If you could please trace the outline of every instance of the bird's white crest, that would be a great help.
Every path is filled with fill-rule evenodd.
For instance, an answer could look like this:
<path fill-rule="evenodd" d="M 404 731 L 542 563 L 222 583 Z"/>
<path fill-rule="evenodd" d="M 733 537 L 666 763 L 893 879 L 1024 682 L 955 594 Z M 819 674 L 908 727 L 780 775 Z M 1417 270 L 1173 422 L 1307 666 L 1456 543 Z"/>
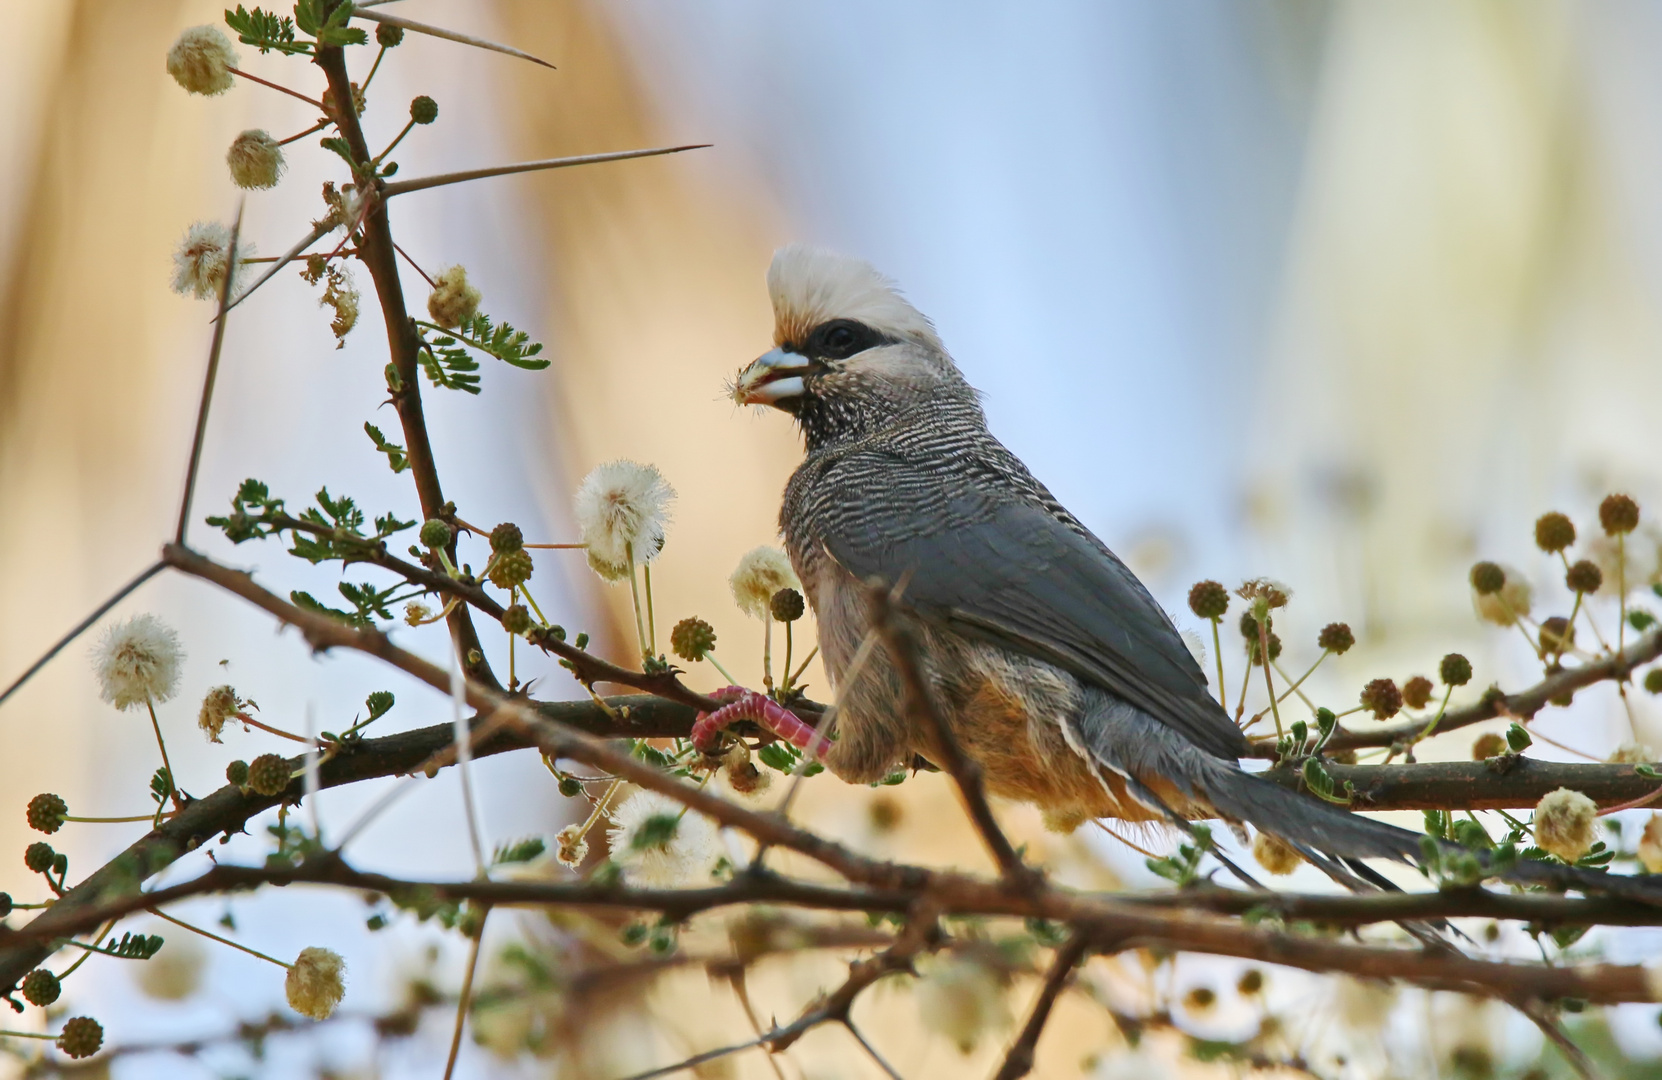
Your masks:
<path fill-rule="evenodd" d="M 804 244 L 793 244 L 777 250 L 768 273 L 768 287 L 775 315 L 775 345 L 801 344 L 816 326 L 835 318 L 853 319 L 889 336 L 915 342 L 939 351 L 942 347 L 931 322 L 901 295 L 893 282 L 863 260 Z"/>

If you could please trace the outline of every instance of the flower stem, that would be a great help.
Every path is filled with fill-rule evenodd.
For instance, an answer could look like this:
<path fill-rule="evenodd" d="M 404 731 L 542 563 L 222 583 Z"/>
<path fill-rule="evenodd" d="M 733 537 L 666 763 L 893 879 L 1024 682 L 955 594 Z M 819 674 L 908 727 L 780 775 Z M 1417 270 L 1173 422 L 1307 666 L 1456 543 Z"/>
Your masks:
<path fill-rule="evenodd" d="M 316 741 L 304 737 L 264 723 L 254 719 L 244 713 L 238 713 L 234 715 L 238 721 L 282 738 L 310 746 L 317 745 Z"/>
<path fill-rule="evenodd" d="M 1284 700 L 1298 690 L 1301 685 L 1313 674 L 1324 660 L 1331 654 L 1331 650 L 1324 650 L 1323 652 L 1304 674 L 1291 684 L 1281 695 L 1281 700 Z"/>
<path fill-rule="evenodd" d="M 360 87 L 361 91 L 366 93 L 387 51 L 387 47 L 383 45 L 379 49 L 375 60 L 370 71 L 366 77 Z"/>
<path fill-rule="evenodd" d="M 712 652 L 707 652 L 704 658 L 708 660 L 728 681 L 729 685 L 739 685 L 738 683 L 715 658 Z"/>
<path fill-rule="evenodd" d="M 763 618 L 764 626 L 764 644 L 763 661 L 764 677 L 763 681 L 766 689 L 771 692 L 774 687 L 771 671 L 771 642 L 773 621 L 770 614 L 764 614 Z"/>
<path fill-rule="evenodd" d="M 650 563 L 645 563 L 642 567 L 643 582 L 646 604 L 646 617 L 649 645 L 649 654 L 654 657 L 658 655 L 655 636 L 655 621 Z"/>
<path fill-rule="evenodd" d="M 145 700 L 163 763 L 167 773 L 169 789 L 169 795 L 176 809 L 181 805 L 178 798 L 176 778 L 171 766 L 152 700 L 147 695 Z M 156 818 L 159 820 L 160 808 L 158 807 Z"/>
<path fill-rule="evenodd" d="M 1452 694 L 1454 687 L 1450 686 L 1445 690 L 1445 695 L 1437 711 L 1425 728 L 1414 741 L 1418 742 L 1430 736 L 1435 730 L 1446 710 Z"/>
<path fill-rule="evenodd" d="M 798 684 L 806 668 L 818 654 L 819 649 L 817 644 L 807 655 L 791 676 L 791 685 L 794 686 Z"/>
<path fill-rule="evenodd" d="M 1617 567 L 1619 616 L 1617 640 L 1617 652 L 1622 651 L 1625 646 L 1625 629 L 1627 620 L 1626 605 L 1627 593 L 1625 579 L 1626 560 L 1625 555 L 1625 533 L 1617 533 Z"/>
<path fill-rule="evenodd" d="M 1265 681 L 1278 738 L 1284 734 L 1271 674 L 1271 658 L 1269 654 L 1269 627 L 1270 619 L 1267 613 L 1265 617 L 1258 621 L 1258 630 L 1260 645 L 1260 657 L 1265 675 Z"/>
<path fill-rule="evenodd" d="M 457 1062 L 465 1021 L 470 1003 L 474 979 L 486 920 L 490 909 L 485 907 L 475 934 L 471 937 L 469 955 L 458 1003 L 456 1018 L 444 1073 L 444 1080 L 451 1080 Z"/>
<path fill-rule="evenodd" d="M 324 120 L 292 136 L 278 142 L 279 146 L 286 145 L 321 130 L 329 125 L 330 121 Z"/>
<path fill-rule="evenodd" d="M 631 545 L 626 545 L 628 572 L 637 631 L 638 651 L 643 658 L 649 655 L 647 651 L 647 640 L 642 612 L 641 599 L 637 581 L 635 562 Z"/>
<path fill-rule="evenodd" d="M 520 592 L 525 598 L 538 619 L 542 626 L 546 627 L 550 625 L 548 620 L 524 584 L 523 582 L 519 587 Z"/>
<path fill-rule="evenodd" d="M 292 965 L 261 952 L 173 917 L 155 908 L 149 908 L 149 913 L 201 936 L 233 948 L 274 964 L 287 970 L 292 968 Z"/>
<path fill-rule="evenodd" d="M 67 822 L 92 823 L 127 823 L 147 821 L 153 820 L 153 813 L 133 816 L 107 817 L 65 816 L 63 820 Z M 14 904 L 14 906 L 24 906 Z"/>
<path fill-rule="evenodd" d="M 59 975 L 60 982 L 65 979 L 83 964 L 94 954 L 90 951 L 86 951 L 68 968 Z M 92 943 L 94 947 L 100 944 L 117 923 L 118 919 L 111 919 L 104 924 Z"/>
<path fill-rule="evenodd" d="M 392 151 L 413 128 L 417 122 L 412 118 L 388 146 L 370 162 L 373 167 L 378 167 L 383 159 Z"/>
<path fill-rule="evenodd" d="M 788 692 L 792 686 L 791 671 L 793 644 L 792 623 L 787 621 L 784 625 L 785 641 L 785 649 L 782 670 L 784 680 L 781 688 L 781 692 Z"/>
<path fill-rule="evenodd" d="M 229 72 L 240 77 L 289 95 L 307 103 L 327 114 L 328 110 L 320 101 L 308 97 L 294 90 L 251 74 L 234 67 L 227 67 Z"/>
<path fill-rule="evenodd" d="M 1220 706 L 1227 712 L 1227 694 L 1220 638 L 1219 619 L 1215 617 L 1210 619 L 1212 635 L 1214 642 L 1214 654 L 1218 671 L 1218 691 Z"/>
<path fill-rule="evenodd" d="M 437 285 L 433 278 L 427 274 L 419 264 L 395 242 L 393 246 L 396 252 L 404 258 L 428 284 L 432 288 L 436 289 Z M 528 547 L 536 547 L 541 545 L 524 545 Z"/>

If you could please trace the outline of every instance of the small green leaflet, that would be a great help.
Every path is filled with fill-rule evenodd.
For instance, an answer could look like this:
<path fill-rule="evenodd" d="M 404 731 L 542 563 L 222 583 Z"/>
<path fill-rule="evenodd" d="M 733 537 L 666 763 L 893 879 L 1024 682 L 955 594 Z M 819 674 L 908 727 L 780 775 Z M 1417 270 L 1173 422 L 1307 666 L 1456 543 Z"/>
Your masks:
<path fill-rule="evenodd" d="M 288 17 L 279 17 L 257 7 L 248 12 L 240 3 L 234 11 L 225 9 L 224 18 L 227 26 L 237 33 L 242 43 L 257 47 L 262 54 L 274 50 L 287 54 L 311 54 L 310 43 L 296 42 L 294 21 Z"/>
<path fill-rule="evenodd" d="M 404 446 L 388 441 L 379 428 L 365 421 L 364 429 L 377 450 L 387 456 L 390 468 L 396 474 L 409 469 L 409 463 Z"/>
<path fill-rule="evenodd" d="M 347 22 L 353 13 L 354 6 L 351 0 L 343 0 L 331 11 L 326 12 L 326 0 L 300 0 L 294 5 L 295 21 L 300 31 L 312 35 L 320 45 L 336 47 L 367 43 L 368 37 L 364 29 L 347 26 Z"/>

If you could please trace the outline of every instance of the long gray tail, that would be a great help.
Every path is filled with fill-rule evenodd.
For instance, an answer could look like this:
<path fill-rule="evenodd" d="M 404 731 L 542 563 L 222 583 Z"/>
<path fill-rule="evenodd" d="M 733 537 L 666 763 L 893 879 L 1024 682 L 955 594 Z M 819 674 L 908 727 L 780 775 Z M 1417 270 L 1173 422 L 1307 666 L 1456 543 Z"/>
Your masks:
<path fill-rule="evenodd" d="M 1232 763 L 1213 758 L 1196 785 L 1198 794 L 1226 817 L 1247 822 L 1294 844 L 1344 859 L 1379 857 L 1417 864 L 1423 862 L 1422 835 L 1360 815 L 1245 772 Z M 1520 859 L 1508 865 L 1497 865 L 1486 851 L 1472 852 L 1448 841 L 1435 841 L 1445 855 L 1474 854 L 1488 875 L 1518 883 L 1604 894 L 1662 905 L 1662 880 L 1582 869 L 1554 862 Z"/>
<path fill-rule="evenodd" d="M 1119 699 L 1092 688 L 1083 714 L 1072 728 L 1080 746 L 1097 764 L 1132 780 L 1129 786 L 1143 800 L 1179 821 L 1183 820 L 1134 778 L 1163 777 L 1175 782 L 1190 799 L 1213 806 L 1224 818 L 1249 823 L 1298 847 L 1337 859 L 1383 858 L 1421 864 L 1423 836 L 1358 814 L 1241 770 L 1237 763 L 1200 749 L 1168 726 Z M 1662 874 L 1654 879 L 1581 869 L 1560 863 L 1521 859 L 1501 866 L 1486 852 L 1472 852 L 1446 841 L 1435 842 L 1443 856 L 1473 854 L 1490 876 L 1518 883 L 1605 894 L 1662 905 Z"/>

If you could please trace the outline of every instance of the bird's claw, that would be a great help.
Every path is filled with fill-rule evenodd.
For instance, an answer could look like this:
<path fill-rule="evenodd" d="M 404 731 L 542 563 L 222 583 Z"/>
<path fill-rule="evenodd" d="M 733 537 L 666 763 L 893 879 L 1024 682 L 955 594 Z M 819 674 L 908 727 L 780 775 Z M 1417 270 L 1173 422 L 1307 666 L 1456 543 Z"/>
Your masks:
<path fill-rule="evenodd" d="M 722 732 L 733 724 L 743 721 L 754 722 L 777 737 L 807 752 L 817 736 L 816 730 L 787 709 L 763 694 L 738 686 L 730 686 L 712 692 L 709 697 L 724 704 L 713 712 L 698 714 L 691 733 L 691 742 L 701 752 L 709 752 L 714 749 Z"/>

